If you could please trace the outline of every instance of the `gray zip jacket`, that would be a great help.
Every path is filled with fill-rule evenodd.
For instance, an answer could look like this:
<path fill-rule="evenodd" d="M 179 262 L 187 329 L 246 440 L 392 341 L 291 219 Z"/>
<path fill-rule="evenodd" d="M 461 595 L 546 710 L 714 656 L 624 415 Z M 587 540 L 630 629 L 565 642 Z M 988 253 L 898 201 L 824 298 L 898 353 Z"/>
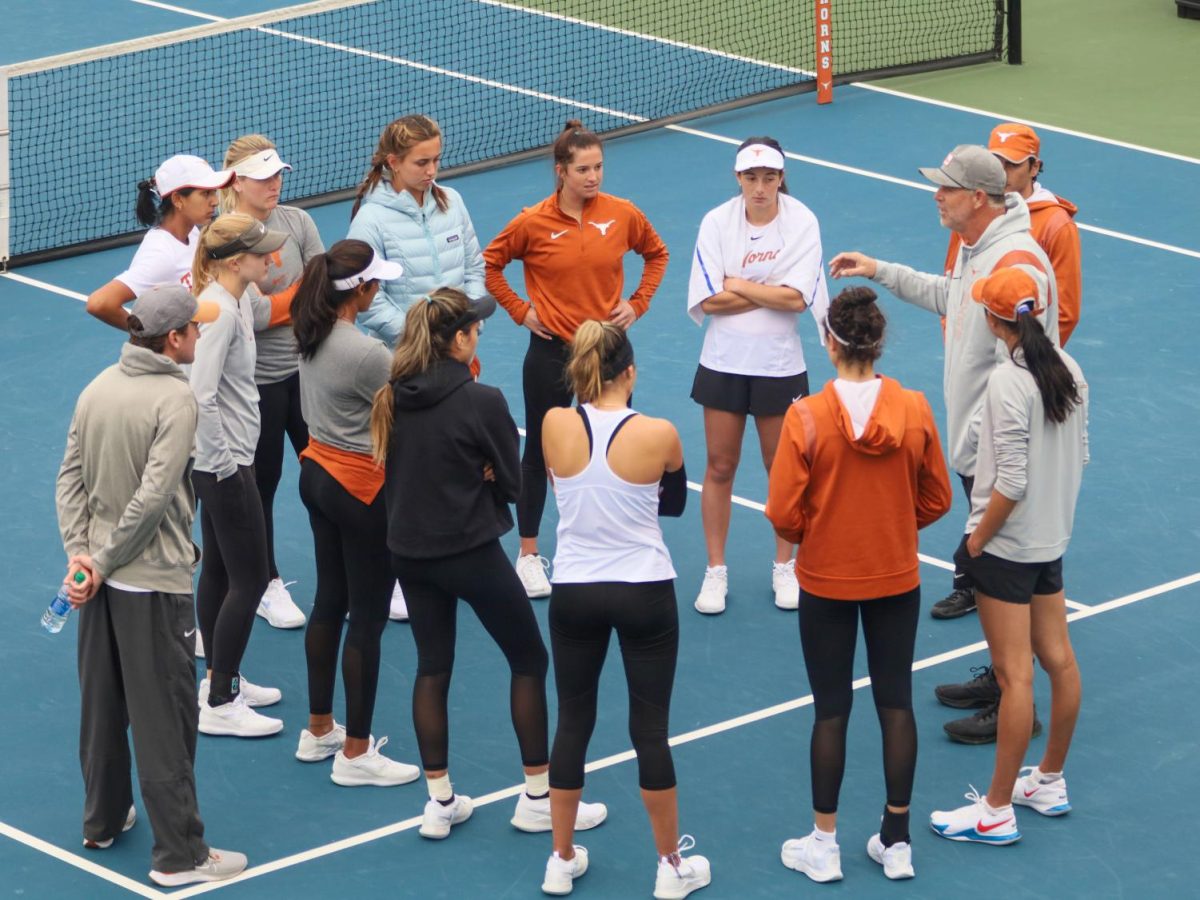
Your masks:
<path fill-rule="evenodd" d="M 983 307 L 971 298 L 970 290 L 975 281 L 1002 266 L 1023 265 L 1039 269 L 1048 285 L 1047 310 L 1037 317 L 1054 343 L 1058 344 L 1058 309 L 1057 288 L 1051 263 L 1029 232 L 1030 220 L 1027 204 L 1017 193 L 1006 194 L 1006 213 L 992 222 L 973 246 L 962 245 L 952 271 L 944 275 L 925 274 L 895 263 L 879 261 L 874 281 L 905 301 L 946 317 L 943 389 L 947 415 L 946 441 L 951 467 L 962 476 L 974 477 L 983 399 L 991 370 L 1008 355 L 1006 350 L 988 329 Z"/>
<path fill-rule="evenodd" d="M 170 358 L 128 343 L 123 346 L 119 363 L 106 369 L 87 386 L 78 399 L 56 485 L 56 505 L 61 537 L 67 555 L 90 554 L 99 576 L 151 591 L 192 594 L 192 576 L 199 554 L 191 538 L 195 504 L 190 478 L 191 458 L 197 422 L 197 406 L 186 376 Z"/>
<path fill-rule="evenodd" d="M 1017 503 L 1014 510 L 983 550 L 1007 560 L 1033 563 L 1054 561 L 1063 555 L 1069 543 L 1083 470 L 1089 461 L 1088 428 L 1088 387 L 1079 365 L 1061 348 L 1058 354 L 1073 376 L 1081 402 L 1061 424 L 1049 420 L 1033 375 L 1024 367 L 1024 357 L 1017 348 L 1013 360 L 1007 359 L 993 370 L 989 378 L 982 415 L 979 455 L 966 533 L 976 530 L 994 490 Z"/>

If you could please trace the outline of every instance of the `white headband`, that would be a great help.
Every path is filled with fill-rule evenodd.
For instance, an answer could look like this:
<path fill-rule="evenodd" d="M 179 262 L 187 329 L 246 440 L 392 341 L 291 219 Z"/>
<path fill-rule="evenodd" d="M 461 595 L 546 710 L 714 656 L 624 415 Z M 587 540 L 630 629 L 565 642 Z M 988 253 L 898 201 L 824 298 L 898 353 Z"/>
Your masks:
<path fill-rule="evenodd" d="M 738 151 L 735 162 L 735 172 L 739 173 L 755 168 L 784 169 L 784 158 L 781 152 L 772 147 L 762 144 L 751 144 Z"/>

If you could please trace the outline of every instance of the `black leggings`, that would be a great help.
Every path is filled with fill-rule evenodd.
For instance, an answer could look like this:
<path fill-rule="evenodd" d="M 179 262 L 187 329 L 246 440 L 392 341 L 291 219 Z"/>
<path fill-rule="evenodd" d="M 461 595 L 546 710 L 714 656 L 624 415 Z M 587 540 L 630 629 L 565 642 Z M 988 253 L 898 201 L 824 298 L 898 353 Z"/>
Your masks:
<path fill-rule="evenodd" d="M 565 369 L 571 346 L 557 337 L 548 340 L 531 333 L 529 346 L 524 360 L 522 377 L 525 411 L 525 440 L 521 466 L 522 478 L 520 495 L 516 507 L 519 536 L 523 538 L 534 538 L 538 536 L 547 493 L 547 478 L 541 438 L 543 418 L 551 408 L 571 405 L 574 394 L 565 380 Z"/>
<path fill-rule="evenodd" d="M 612 630 L 617 632 L 627 680 L 630 736 L 638 761 L 640 787 L 645 790 L 667 790 L 677 785 L 668 739 L 668 718 L 678 651 L 678 615 L 673 580 L 644 583 L 611 582 L 584 584 L 554 584 L 550 603 L 549 618 L 558 702 L 558 722 L 551 755 L 549 778 L 552 788 L 567 790 L 583 789 L 586 750 L 596 721 L 598 685 Z"/>
<path fill-rule="evenodd" d="M 269 578 L 279 578 L 274 549 L 273 504 L 276 491 L 282 476 L 284 457 L 284 434 L 288 436 L 294 452 L 298 455 L 308 445 L 308 428 L 302 416 L 298 371 L 281 381 L 258 385 L 261 428 L 254 459 L 255 480 L 260 497 L 265 523 Z"/>
<path fill-rule="evenodd" d="M 367 739 L 370 735 L 379 674 L 381 637 L 387 621 L 393 582 L 386 543 L 387 517 L 382 489 L 369 506 L 356 498 L 319 464 L 309 458 L 300 462 L 300 497 L 306 508 L 313 534 L 317 578 L 315 600 L 305 634 L 310 713 L 315 716 L 332 714 L 339 642 L 347 612 L 350 620 L 342 652 L 342 672 L 346 701 L 346 734 L 352 738 Z"/>
<path fill-rule="evenodd" d="M 223 677 L 237 677 L 252 628 L 257 607 L 268 582 L 265 526 L 252 466 L 239 466 L 234 474 L 220 481 L 213 473 L 194 471 L 191 478 L 199 501 L 202 537 L 202 562 L 196 594 L 197 616 L 210 670 Z"/>
<path fill-rule="evenodd" d="M 820 814 L 836 813 L 845 760 L 846 730 L 853 700 L 853 667 L 860 612 L 874 700 L 882 732 L 887 804 L 902 808 L 910 803 L 917 750 L 917 739 L 911 699 L 911 671 L 920 603 L 920 586 L 907 593 L 864 601 L 826 599 L 801 591 L 799 610 L 800 635 L 808 678 L 813 692 L 815 715 L 810 748 L 813 809 Z"/>
<path fill-rule="evenodd" d="M 511 670 L 510 695 L 511 716 L 524 767 L 535 767 L 547 764 L 548 727 L 545 688 L 548 658 L 528 596 L 498 540 L 452 556 L 429 559 L 406 558 L 392 554 L 392 568 L 405 596 L 418 658 L 417 676 L 414 681 L 412 712 L 423 768 L 428 772 L 448 769 L 448 723 L 447 700 L 455 653 L 458 598 L 465 600 L 503 653 Z"/>
<path fill-rule="evenodd" d="M 956 564 L 954 569 L 953 582 L 953 590 L 973 590 L 974 583 L 970 575 Z M 957 473 L 963 487 L 967 500 L 968 513 L 971 505 L 971 495 L 973 490 L 974 476 L 969 476 Z"/>

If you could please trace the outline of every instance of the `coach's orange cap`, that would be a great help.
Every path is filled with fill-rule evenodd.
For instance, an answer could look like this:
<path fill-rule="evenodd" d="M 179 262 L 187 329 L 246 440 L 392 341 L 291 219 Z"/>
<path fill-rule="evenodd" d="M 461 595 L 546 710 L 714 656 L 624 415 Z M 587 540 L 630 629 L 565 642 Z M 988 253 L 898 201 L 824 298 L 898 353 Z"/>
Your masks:
<path fill-rule="evenodd" d="M 995 155 L 1013 163 L 1019 163 L 1031 158 L 1037 158 L 1040 150 L 1040 139 L 1034 130 L 1026 125 L 1014 123 L 1003 123 L 992 130 L 987 147 Z"/>
<path fill-rule="evenodd" d="M 1015 322 L 1020 314 L 1027 313 L 1037 315 L 1045 309 L 1039 305 L 1039 291 L 1037 282 L 1029 273 L 1019 268 L 1004 267 L 973 283 L 970 296 L 999 318 Z"/>

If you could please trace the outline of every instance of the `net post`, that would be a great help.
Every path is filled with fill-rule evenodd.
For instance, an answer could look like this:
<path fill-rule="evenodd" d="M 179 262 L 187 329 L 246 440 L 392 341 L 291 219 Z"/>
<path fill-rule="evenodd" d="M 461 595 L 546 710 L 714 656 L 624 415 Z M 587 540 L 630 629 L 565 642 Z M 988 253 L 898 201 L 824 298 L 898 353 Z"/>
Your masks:
<path fill-rule="evenodd" d="M 1022 29 L 1021 0 L 1008 0 L 1007 21 L 1008 41 L 1007 62 L 1012 65 L 1022 65 Z"/>
<path fill-rule="evenodd" d="M 832 21 L 831 0 L 815 0 L 815 12 L 814 17 L 815 29 L 817 95 L 817 104 L 827 104 L 832 102 L 833 69 L 832 36 Z"/>
<path fill-rule="evenodd" d="M 0 67 L 0 272 L 7 271 L 10 254 L 9 233 L 11 211 L 11 203 L 10 131 L 8 93 L 8 72 L 6 67 Z"/>

